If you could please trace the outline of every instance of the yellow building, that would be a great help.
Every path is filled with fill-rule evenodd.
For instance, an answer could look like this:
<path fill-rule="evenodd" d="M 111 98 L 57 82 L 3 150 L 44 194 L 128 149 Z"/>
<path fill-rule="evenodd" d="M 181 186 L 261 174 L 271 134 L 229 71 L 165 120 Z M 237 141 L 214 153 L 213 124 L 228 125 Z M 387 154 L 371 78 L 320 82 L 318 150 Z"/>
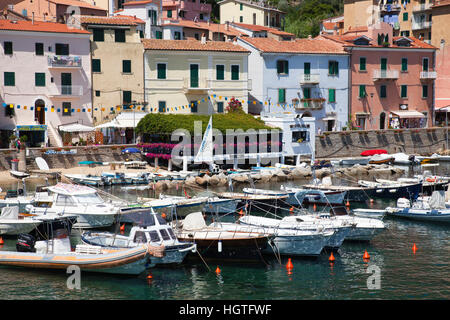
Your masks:
<path fill-rule="evenodd" d="M 204 37 L 200 40 L 175 40 L 143 39 L 144 48 L 145 86 L 146 101 L 148 102 L 148 111 L 155 113 L 196 113 L 203 114 L 222 113 L 226 111 L 230 101 L 233 97 L 241 103 L 244 111 L 248 112 L 248 91 L 251 87 L 248 78 L 248 59 L 249 51 L 232 42 L 214 41 L 207 41 Z"/>
<path fill-rule="evenodd" d="M 279 10 L 275 8 L 255 1 L 241 0 L 223 0 L 218 3 L 220 7 L 220 23 L 223 24 L 229 22 L 241 23 L 265 26 L 277 28 L 284 28 L 285 12 Z"/>
<path fill-rule="evenodd" d="M 91 41 L 93 116 L 94 123 L 98 124 L 112 118 L 117 111 L 136 106 L 140 111 L 145 105 L 144 99 L 143 50 L 140 33 L 145 22 L 134 17 L 124 16 L 103 17 L 93 16 L 81 16 L 80 20 L 83 27 L 91 32 Z"/>

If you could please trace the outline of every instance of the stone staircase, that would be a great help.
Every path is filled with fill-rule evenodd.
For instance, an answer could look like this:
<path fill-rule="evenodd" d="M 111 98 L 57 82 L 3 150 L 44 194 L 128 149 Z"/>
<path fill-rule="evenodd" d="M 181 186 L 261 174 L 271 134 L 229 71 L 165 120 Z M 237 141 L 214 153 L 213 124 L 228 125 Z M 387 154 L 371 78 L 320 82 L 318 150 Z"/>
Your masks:
<path fill-rule="evenodd" d="M 51 123 L 50 125 L 49 123 L 47 132 L 48 136 L 49 147 L 61 147 L 63 146 L 61 138 L 58 133 L 52 126 Z M 58 135 L 58 137 L 54 136 L 57 135 Z"/>

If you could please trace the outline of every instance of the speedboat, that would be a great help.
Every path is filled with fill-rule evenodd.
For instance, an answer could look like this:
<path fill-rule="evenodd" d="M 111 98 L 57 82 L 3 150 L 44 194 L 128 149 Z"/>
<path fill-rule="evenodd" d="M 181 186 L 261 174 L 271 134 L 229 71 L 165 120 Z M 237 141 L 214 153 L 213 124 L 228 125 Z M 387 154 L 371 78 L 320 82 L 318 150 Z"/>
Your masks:
<path fill-rule="evenodd" d="M 84 184 L 84 185 L 101 186 L 105 185 L 105 180 L 103 177 L 89 174 L 64 174 L 65 178 L 66 177 L 75 183 Z"/>
<path fill-rule="evenodd" d="M 59 183 L 55 185 L 48 187 L 49 195 L 37 195 L 32 204 L 27 206 L 27 213 L 39 216 L 49 214 L 59 214 L 76 215 L 78 218 L 74 228 L 98 228 L 111 226 L 114 222 L 119 209 L 115 204 L 108 203 L 100 197 L 96 190 L 87 186 Z"/>
<path fill-rule="evenodd" d="M 343 205 L 347 190 L 339 190 L 323 189 L 319 190 L 315 189 L 310 189 L 303 187 L 298 188 L 294 187 L 289 187 L 281 186 L 280 189 L 290 193 L 287 202 L 294 205 L 301 205 L 305 203 L 313 204 L 334 205 Z"/>
<path fill-rule="evenodd" d="M 297 228 L 289 223 L 285 223 L 281 220 L 264 217 L 250 216 L 244 216 L 239 219 L 239 224 L 223 223 L 217 222 L 214 224 L 230 231 L 243 232 L 256 232 L 273 234 L 274 238 L 268 243 L 272 245 L 263 250 L 264 253 L 278 253 L 281 255 L 306 256 L 316 256 L 320 254 L 324 248 L 328 246 L 332 241 L 332 237 L 334 236 L 336 231 L 333 229 L 325 229 L 319 226 L 315 226 L 315 228 Z M 342 241 L 345 239 L 342 236 Z"/>
<path fill-rule="evenodd" d="M 0 220 L 0 235 L 17 235 L 21 233 L 27 233 L 31 231 L 43 222 L 32 217 L 25 217 L 19 218 L 19 206 L 13 206 L 11 207 L 4 207 L 1 209 Z"/>
<path fill-rule="evenodd" d="M 268 246 L 268 242 L 274 235 L 265 233 L 246 231 L 247 232 L 231 231 L 214 224 L 206 225 L 202 212 L 195 212 L 188 215 L 182 220 L 173 220 L 172 223 L 175 233 L 178 239 L 184 241 L 193 241 L 197 246 L 197 250 L 204 259 L 249 260 L 260 259 L 260 252 Z"/>
<path fill-rule="evenodd" d="M 163 264 L 180 264 L 189 252 L 196 250 L 196 245 L 191 242 L 180 242 L 175 235 L 171 226 L 161 216 L 157 214 L 150 208 L 132 208 L 126 212 L 127 220 L 132 220 L 135 224 L 131 229 L 128 236 L 107 232 L 98 232 L 90 231 L 84 232 L 81 236 L 81 240 L 85 243 L 91 245 L 99 246 L 103 248 L 131 248 L 139 246 L 143 244 L 148 243 L 154 246 L 164 246 L 165 255 L 162 257 L 150 257 L 151 263 L 156 265 Z"/>
<path fill-rule="evenodd" d="M 422 197 L 411 203 L 409 199 L 403 198 L 397 199 L 397 207 L 390 207 L 386 208 L 386 214 L 392 216 L 416 220 L 440 222 L 450 222 L 450 208 L 446 205 L 444 191 L 434 191 L 431 197 Z"/>

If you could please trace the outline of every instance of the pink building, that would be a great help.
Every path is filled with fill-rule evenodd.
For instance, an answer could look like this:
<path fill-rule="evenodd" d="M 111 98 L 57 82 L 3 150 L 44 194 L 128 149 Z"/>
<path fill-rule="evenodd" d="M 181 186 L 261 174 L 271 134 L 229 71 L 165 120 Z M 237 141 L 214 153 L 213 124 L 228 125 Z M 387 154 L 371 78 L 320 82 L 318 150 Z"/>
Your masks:
<path fill-rule="evenodd" d="M 211 4 L 204 3 L 202 0 L 163 0 L 163 19 L 174 19 L 176 20 L 181 19 L 201 21 L 206 21 L 210 20 L 211 11 L 212 9 Z"/>
<path fill-rule="evenodd" d="M 381 23 L 381 25 L 370 27 L 365 35 L 360 33 L 356 35 L 348 33 L 342 36 L 323 36 L 343 43 L 347 51 L 351 53 L 350 63 L 351 73 L 351 97 L 349 107 L 349 114 L 353 125 L 359 127 L 363 130 L 397 128 L 415 128 L 433 126 L 434 100 L 434 83 L 436 78 L 435 65 L 435 47 L 413 37 L 392 37 L 392 28 L 387 28 L 385 23 Z"/>

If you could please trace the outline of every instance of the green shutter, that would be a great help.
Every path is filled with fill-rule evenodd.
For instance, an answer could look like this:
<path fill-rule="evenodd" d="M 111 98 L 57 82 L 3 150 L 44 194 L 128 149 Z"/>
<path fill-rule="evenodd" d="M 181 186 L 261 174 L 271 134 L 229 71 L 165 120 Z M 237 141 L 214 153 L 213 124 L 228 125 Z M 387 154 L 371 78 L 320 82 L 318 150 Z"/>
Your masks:
<path fill-rule="evenodd" d="M 162 31 L 158 31 L 158 29 L 155 33 L 156 40 L 157 39 L 162 39 Z"/>
<path fill-rule="evenodd" d="M 126 73 L 131 73 L 131 60 L 123 60 L 122 63 L 123 67 L 123 71 L 121 72 Z"/>
<path fill-rule="evenodd" d="M 100 28 L 94 28 L 93 31 L 93 41 L 98 42 L 103 42 L 104 40 L 104 29 Z"/>
<path fill-rule="evenodd" d="M 360 66 L 359 70 L 362 71 L 366 71 L 366 58 L 364 57 L 360 57 Z"/>
<path fill-rule="evenodd" d="M 289 74 L 289 64 L 288 60 L 284 60 L 283 64 L 284 66 L 284 72 L 285 74 Z"/>
<path fill-rule="evenodd" d="M 423 60 L 423 66 L 422 71 L 428 71 L 429 63 L 428 65 L 429 60 L 426 58 L 424 59 Z"/>
<path fill-rule="evenodd" d="M 159 101 L 158 104 L 158 111 L 161 112 L 165 112 L 166 106 L 166 102 L 164 101 Z"/>
<path fill-rule="evenodd" d="M 191 101 L 190 106 L 191 104 L 191 113 L 197 113 L 198 111 L 198 102 L 196 101 Z"/>
<path fill-rule="evenodd" d="M 4 85 L 7 86 L 15 86 L 15 73 L 13 72 L 4 72 Z"/>
<path fill-rule="evenodd" d="M 217 112 L 219 113 L 223 113 L 224 111 L 224 103 L 222 102 L 217 102 Z"/>
<path fill-rule="evenodd" d="M 408 59 L 406 58 L 402 58 L 402 64 L 401 71 L 407 71 L 408 69 Z"/>
<path fill-rule="evenodd" d="M 360 98 L 364 98 L 366 95 L 365 85 L 360 85 L 359 88 L 359 96 Z"/>
<path fill-rule="evenodd" d="M 162 63 L 158 63 L 157 66 L 157 79 L 166 79 L 166 64 Z"/>
<path fill-rule="evenodd" d="M 407 85 L 401 85 L 401 98 L 406 98 L 407 96 Z"/>
<path fill-rule="evenodd" d="M 92 72 L 101 72 L 101 60 L 99 59 L 92 59 Z"/>
<path fill-rule="evenodd" d="M 216 65 L 216 80 L 224 80 L 224 65 Z"/>
<path fill-rule="evenodd" d="M 329 75 L 338 75 L 338 62 L 336 61 L 329 61 Z"/>
<path fill-rule="evenodd" d="M 35 54 L 40 56 L 44 55 L 44 47 L 43 43 L 35 43 Z"/>
<path fill-rule="evenodd" d="M 382 71 L 386 71 L 387 69 L 387 59 L 385 58 L 381 58 L 380 63 L 380 68 Z"/>
<path fill-rule="evenodd" d="M 385 85 L 381 85 L 380 88 L 380 97 L 382 98 L 386 98 L 387 93 L 386 91 L 386 87 Z"/>
<path fill-rule="evenodd" d="M 199 76 L 198 72 L 199 70 L 199 66 L 196 64 L 191 64 L 190 67 L 190 87 L 193 88 L 198 88 L 199 84 Z"/>
<path fill-rule="evenodd" d="M 335 93 L 336 93 L 336 89 L 332 88 L 334 89 L 329 89 L 328 96 L 329 94 L 329 102 L 333 103 L 336 102 L 336 98 Z"/>
<path fill-rule="evenodd" d="M 115 29 L 115 42 L 126 42 L 125 30 L 121 29 Z"/>
<path fill-rule="evenodd" d="M 277 60 L 277 74 L 281 74 L 283 70 L 282 71 L 283 65 L 282 67 L 282 62 L 281 60 Z"/>
<path fill-rule="evenodd" d="M 303 88 L 303 93 L 304 99 L 310 99 L 311 95 L 310 94 L 310 88 Z"/>
<path fill-rule="evenodd" d="M 7 55 L 12 55 L 13 53 L 13 43 L 9 41 L 5 41 L 4 44 L 4 54 Z"/>
<path fill-rule="evenodd" d="M 309 62 L 305 62 L 304 65 L 304 74 L 306 75 L 310 75 L 311 69 L 311 64 Z"/>
<path fill-rule="evenodd" d="M 172 10 L 167 10 L 167 16 L 168 18 L 172 18 Z"/>
<path fill-rule="evenodd" d="M 127 104 L 131 103 L 132 99 L 132 92 L 130 91 L 123 91 L 123 104 Z"/>
<path fill-rule="evenodd" d="M 278 102 L 280 103 L 284 103 L 286 102 L 285 97 L 286 93 L 286 89 L 279 89 L 278 92 Z"/>
<path fill-rule="evenodd" d="M 427 98 L 428 96 L 428 85 L 423 85 L 422 88 L 422 96 L 423 98 Z"/>
<path fill-rule="evenodd" d="M 232 75 L 231 76 L 231 80 L 239 80 L 239 65 L 232 65 L 231 68 Z"/>
<path fill-rule="evenodd" d="M 243 16 L 240 16 L 240 23 L 243 23 Z"/>
<path fill-rule="evenodd" d="M 241 2 L 240 7 L 240 11 L 244 10 L 243 9 L 243 4 Z"/>
<path fill-rule="evenodd" d="M 45 85 L 45 73 L 35 73 L 35 86 L 44 87 L 45 87 L 46 83 Z"/>
<path fill-rule="evenodd" d="M 403 21 L 408 21 L 408 12 L 404 12 L 403 15 Z"/>

